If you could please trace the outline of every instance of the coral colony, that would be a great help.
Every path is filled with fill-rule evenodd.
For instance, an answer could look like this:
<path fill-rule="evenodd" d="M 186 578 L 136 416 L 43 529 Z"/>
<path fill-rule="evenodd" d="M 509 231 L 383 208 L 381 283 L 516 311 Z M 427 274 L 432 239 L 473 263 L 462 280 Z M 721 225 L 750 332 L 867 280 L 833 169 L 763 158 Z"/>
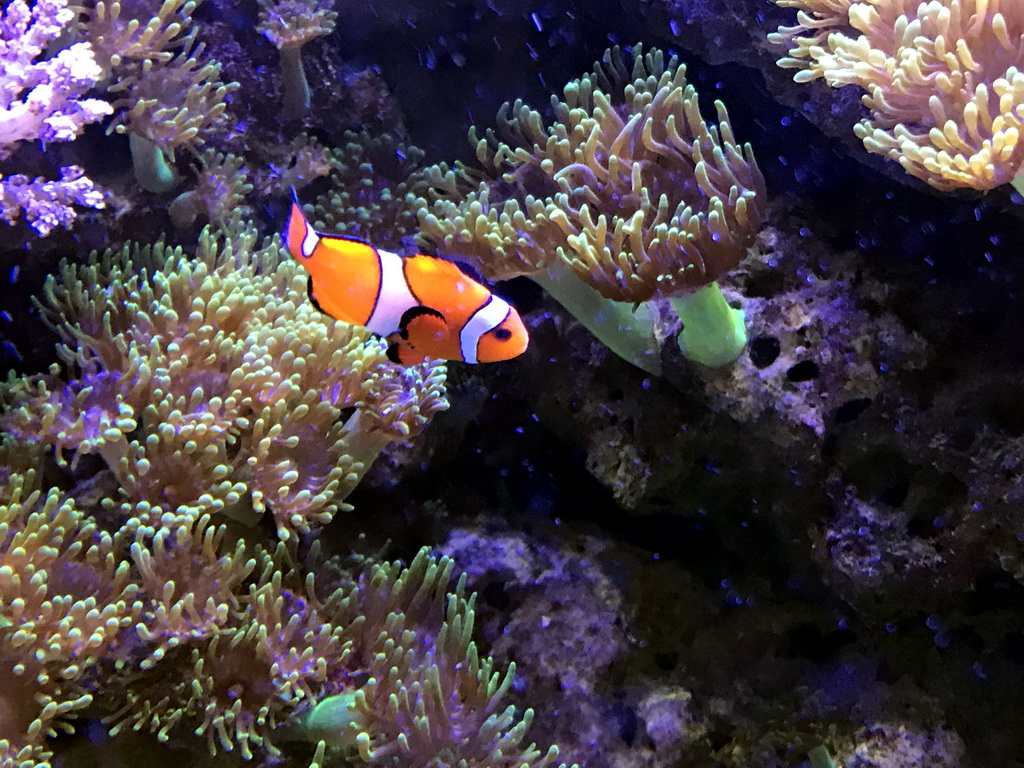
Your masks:
<path fill-rule="evenodd" d="M 75 18 L 76 13 L 60 1 L 35 3 L 15 2 L 6 5 L 0 24 L 0 158 L 6 159 L 20 141 L 69 142 L 80 134 L 84 126 L 112 113 L 112 106 L 105 100 L 84 97 L 104 76 L 94 48 L 85 42 L 70 45 L 49 56 L 43 52 Z M 61 167 L 59 179 L 31 178 L 21 174 L 0 178 L 2 219 L 10 224 L 23 215 L 42 237 L 57 227 L 70 226 L 74 219 L 73 204 L 102 207 L 103 195 L 77 166 Z"/>
<path fill-rule="evenodd" d="M 10 0 L 0 12 L 0 254 L 10 281 L 0 292 L 0 347 L 11 370 L 0 387 L 0 768 L 197 765 L 533 768 L 571 764 L 601 768 L 1014 765 L 1023 762 L 1024 448 L 1021 405 L 1021 206 L 1024 106 L 1024 13 L 1016 0 L 772 0 L 636 0 L 573 2 L 337 3 L 326 0 Z M 525 353 L 479 366 L 388 353 L 456 327 L 458 348 L 503 322 L 472 306 L 457 327 L 436 286 L 441 270 L 487 281 L 478 294 L 518 324 Z M 403 309 L 385 338 L 321 312 L 296 252 L 321 238 L 376 256 L 376 281 L 354 288 L 319 250 L 335 299 Z M 281 236 L 292 188 L 315 234 Z M 758 76 L 708 68 L 686 44 L 708 59 L 759 68 Z"/>

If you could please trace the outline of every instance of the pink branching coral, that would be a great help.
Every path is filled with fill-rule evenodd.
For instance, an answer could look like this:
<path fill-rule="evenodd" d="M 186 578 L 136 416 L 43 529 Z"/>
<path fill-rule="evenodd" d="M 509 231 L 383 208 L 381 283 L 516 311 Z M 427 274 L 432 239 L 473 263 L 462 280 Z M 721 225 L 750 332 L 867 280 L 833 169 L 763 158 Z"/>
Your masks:
<path fill-rule="evenodd" d="M 66 0 L 41 0 L 31 5 L 25 0 L 5 4 L 0 20 L 0 160 L 8 159 L 20 141 L 68 141 L 78 136 L 85 125 L 120 110 L 118 129 L 129 132 L 137 176 L 147 189 L 167 191 L 176 179 L 164 157 L 178 147 L 202 144 L 204 132 L 219 119 L 225 108 L 225 98 L 236 85 L 219 82 L 219 64 L 201 59 L 202 46 L 193 47 L 194 33 L 187 35 L 196 0 L 165 0 L 161 3 L 86 0 L 72 5 Z M 0 173 L 0 219 L 12 224 L 22 215 L 41 236 L 74 222 L 74 204 L 102 208 L 103 196 L 77 166 L 65 166 L 58 180 Z M 120 95 L 116 104 L 83 97 L 86 92 L 109 81 L 108 92 Z"/>
<path fill-rule="evenodd" d="M 31 5 L 25 0 L 12 0 L 0 14 L 0 160 L 7 158 L 20 141 L 69 141 L 80 134 L 84 126 L 110 114 L 112 108 L 105 101 L 83 97 L 104 75 L 89 43 L 76 43 L 48 56 L 47 50 L 67 29 L 75 15 L 65 0 L 40 0 Z M 102 208 L 103 196 L 77 167 L 68 166 L 61 169 L 61 178 L 55 181 L 16 175 L 6 178 L 0 173 L 0 217 L 10 225 L 22 214 L 39 234 L 45 236 L 56 227 L 69 226 L 74 218 L 73 204 Z"/>
<path fill-rule="evenodd" d="M 779 60 L 779 66 L 798 69 L 794 79 L 801 83 L 822 77 L 832 88 L 855 84 L 866 92 L 862 100 L 872 114 L 854 128 L 867 150 L 897 160 L 907 172 L 942 190 L 964 187 L 986 190 L 1015 180 L 1024 162 L 1024 144 L 1018 139 L 1024 123 L 1024 17 L 1017 0 L 774 0 L 778 5 L 799 8 L 796 26 L 782 28 L 768 38 L 775 44 L 789 46 L 788 54 Z"/>
<path fill-rule="evenodd" d="M 4 157 L 15 142 L 26 140 L 66 141 L 78 136 L 84 126 L 110 113 L 110 107 L 103 101 L 82 97 L 103 75 L 103 69 L 97 62 L 93 49 L 86 43 L 77 43 L 48 58 L 44 50 L 69 26 L 75 15 L 64 0 L 40 0 L 31 6 L 24 0 L 16 0 L 6 4 L 0 19 L 0 157 Z"/>
<path fill-rule="evenodd" d="M 32 179 L 20 174 L 4 178 L 0 175 L 0 219 L 13 225 L 22 214 L 40 236 L 47 236 L 54 228 L 71 226 L 76 216 L 73 204 L 96 208 L 103 207 L 103 194 L 95 186 L 92 181 L 84 176 L 82 168 L 75 166 L 64 166 L 60 172 L 60 179 L 54 181 L 39 177 Z"/>

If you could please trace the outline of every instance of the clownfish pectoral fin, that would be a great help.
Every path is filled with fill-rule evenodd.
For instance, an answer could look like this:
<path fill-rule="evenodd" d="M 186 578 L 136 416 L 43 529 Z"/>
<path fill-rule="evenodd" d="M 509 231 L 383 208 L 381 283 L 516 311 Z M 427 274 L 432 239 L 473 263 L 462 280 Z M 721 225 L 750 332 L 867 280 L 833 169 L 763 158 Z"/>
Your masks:
<path fill-rule="evenodd" d="M 303 213 L 294 188 L 291 188 L 292 202 L 285 228 L 285 244 L 290 254 L 295 258 L 300 260 L 310 258 L 321 237 L 313 230 Z"/>
<path fill-rule="evenodd" d="M 410 365 L 421 363 L 426 359 L 426 355 L 413 347 L 408 340 L 402 337 L 400 332 L 396 332 L 387 337 L 389 343 L 386 354 L 390 361 L 397 364 Z"/>
<path fill-rule="evenodd" d="M 400 319 L 399 331 L 403 339 L 412 339 L 414 343 L 419 339 L 425 340 L 434 339 L 439 342 L 448 337 L 449 333 L 445 315 L 437 310 L 426 306 L 418 305 L 405 311 Z"/>
<path fill-rule="evenodd" d="M 450 336 L 445 316 L 439 311 L 429 307 L 419 305 L 406 310 L 401 319 L 398 330 L 387 337 L 389 344 L 387 356 L 393 362 L 409 365 L 423 362 L 428 356 L 437 359 L 445 357 L 442 353 Z"/>
<path fill-rule="evenodd" d="M 399 336 L 413 347 L 418 354 L 440 359 L 448 357 L 444 353 L 450 345 L 451 332 L 444 314 L 435 309 L 424 306 L 415 306 L 406 311 L 402 316 L 399 327 Z"/>
<path fill-rule="evenodd" d="M 313 282 L 313 278 L 310 274 L 307 281 L 307 292 L 308 298 L 313 307 L 323 314 L 330 316 L 322 307 L 317 300 L 315 295 Z"/>

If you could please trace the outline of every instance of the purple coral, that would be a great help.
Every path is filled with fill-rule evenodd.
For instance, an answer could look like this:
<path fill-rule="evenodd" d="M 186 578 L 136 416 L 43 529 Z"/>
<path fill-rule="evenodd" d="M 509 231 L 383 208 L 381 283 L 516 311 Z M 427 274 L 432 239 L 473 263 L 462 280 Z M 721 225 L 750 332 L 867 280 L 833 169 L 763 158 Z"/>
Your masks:
<path fill-rule="evenodd" d="M 60 180 L 50 181 L 43 178 L 31 179 L 23 175 L 16 175 L 4 179 L 0 174 L 0 219 L 12 225 L 21 212 L 39 234 L 46 237 L 55 227 L 69 227 L 74 221 L 75 213 L 71 206 L 75 203 L 95 208 L 103 207 L 103 195 L 88 178 L 84 177 L 82 169 L 77 166 L 62 167 Z"/>
<path fill-rule="evenodd" d="M 66 141 L 77 137 L 85 125 L 111 113 L 111 106 L 102 100 L 82 98 L 84 94 L 105 75 L 89 43 L 77 43 L 47 57 L 45 50 L 75 17 L 66 0 L 40 0 L 30 7 L 25 0 L 15 0 L 6 5 L 0 17 L 0 160 L 8 158 L 19 141 Z M 32 180 L 20 175 L 0 179 L 0 198 L 3 220 L 12 224 L 21 210 L 37 232 L 44 236 L 57 226 L 68 226 L 74 219 L 71 203 L 102 207 L 102 195 L 77 167 L 61 168 L 61 177 L 58 181 Z"/>

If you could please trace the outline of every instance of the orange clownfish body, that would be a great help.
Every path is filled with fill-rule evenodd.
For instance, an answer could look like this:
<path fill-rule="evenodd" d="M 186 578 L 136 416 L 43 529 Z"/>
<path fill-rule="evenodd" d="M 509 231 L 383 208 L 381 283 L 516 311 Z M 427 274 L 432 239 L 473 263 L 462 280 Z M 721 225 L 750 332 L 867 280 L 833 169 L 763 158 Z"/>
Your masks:
<path fill-rule="evenodd" d="M 344 322 L 363 326 L 389 341 L 388 358 L 403 364 L 419 363 L 428 358 L 476 363 L 508 360 L 522 354 L 528 345 L 528 334 L 518 312 L 484 286 L 467 276 L 454 263 L 422 254 L 406 257 L 380 250 L 361 240 L 315 232 L 303 214 L 293 191 L 293 200 L 285 232 L 287 250 L 309 271 L 309 297 L 321 312 Z"/>

